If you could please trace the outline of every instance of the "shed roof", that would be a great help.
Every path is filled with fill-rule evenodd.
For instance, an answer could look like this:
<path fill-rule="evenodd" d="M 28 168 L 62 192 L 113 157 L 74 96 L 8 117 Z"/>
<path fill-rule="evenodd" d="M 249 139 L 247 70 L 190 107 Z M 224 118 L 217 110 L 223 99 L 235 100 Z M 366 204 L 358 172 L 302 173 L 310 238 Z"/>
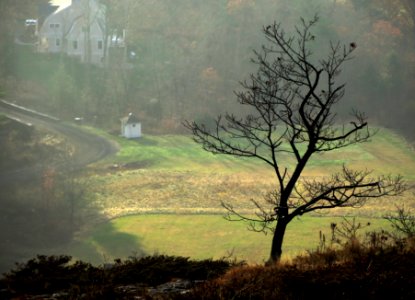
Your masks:
<path fill-rule="evenodd" d="M 126 117 L 122 118 L 122 120 L 124 123 L 125 124 L 129 124 L 140 123 L 140 122 L 136 116 L 131 113 L 128 113 L 130 114 Z"/>

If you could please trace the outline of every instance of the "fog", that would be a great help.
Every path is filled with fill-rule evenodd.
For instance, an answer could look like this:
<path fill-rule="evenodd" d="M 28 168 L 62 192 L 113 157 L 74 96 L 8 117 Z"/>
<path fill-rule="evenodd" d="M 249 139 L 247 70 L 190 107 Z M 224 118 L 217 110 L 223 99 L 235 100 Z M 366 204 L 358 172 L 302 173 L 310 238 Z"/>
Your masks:
<path fill-rule="evenodd" d="M 86 125 L 96 127 L 117 135 L 120 126 L 119 119 L 131 113 L 137 116 L 147 134 L 188 134 L 182 124 L 184 120 L 195 120 L 209 124 L 217 116 L 227 111 L 242 115 L 245 111 L 236 103 L 234 92 L 256 67 L 250 60 L 255 49 L 259 50 L 266 41 L 262 32 L 263 27 L 274 22 L 281 23 L 289 35 L 294 32 L 300 18 L 310 19 L 316 14 L 321 18 L 314 32 L 316 39 L 312 49 L 316 60 L 328 53 L 331 41 L 357 45 L 353 60 L 346 63 L 340 80 L 346 83 L 346 95 L 337 108 L 340 117 L 346 119 L 354 106 L 368 114 L 370 124 L 395 130 L 411 141 L 415 140 L 413 116 L 415 112 L 415 37 L 414 32 L 415 6 L 413 1 L 309 0 L 113 0 L 91 0 L 84 13 L 88 15 L 89 24 L 84 31 L 90 33 L 75 43 L 71 35 L 77 28 L 67 27 L 58 52 L 49 44 L 43 48 L 40 34 L 42 25 L 52 11 L 47 5 L 47 0 L 20 1 L 0 0 L 0 86 L 1 98 L 66 121 L 73 121 L 76 116 Z M 21 129 L 19 136 L 9 134 L 8 124 L 1 127 L 2 159 L 2 173 L 1 198 L 0 271 L 8 270 L 14 260 L 27 259 L 37 253 L 55 251 L 70 242 L 86 221 L 74 213 L 74 206 L 81 210 L 83 198 L 93 197 L 88 190 L 88 178 L 80 167 L 55 177 L 43 169 L 27 182 L 17 179 L 13 184 L 5 183 L 6 177 L 22 175 L 10 175 L 9 170 L 21 169 L 25 162 L 44 164 L 53 156 L 58 162 L 74 144 L 59 137 L 60 132 L 58 127 L 47 147 L 37 145 L 36 140 L 42 135 L 32 128 Z M 58 194 L 48 195 L 48 173 L 59 188 Z M 33 156 L 22 158 L 9 158 L 19 153 L 16 149 L 27 149 Z M 105 219 L 99 210 L 90 209 L 96 219 Z M 89 40 L 96 44 L 88 50 L 80 50 Z M 36 27 L 24 23 L 28 19 L 38 20 Z M 69 1 L 56 1 L 52 5 L 62 5 Z M 38 123 L 34 123 L 34 128 L 49 127 Z M 64 47 L 73 49 L 71 53 L 64 53 Z M 95 50 L 102 52 L 95 61 Z M 57 200 L 53 206 L 47 202 Z M 71 167 L 78 164 L 70 161 Z"/>

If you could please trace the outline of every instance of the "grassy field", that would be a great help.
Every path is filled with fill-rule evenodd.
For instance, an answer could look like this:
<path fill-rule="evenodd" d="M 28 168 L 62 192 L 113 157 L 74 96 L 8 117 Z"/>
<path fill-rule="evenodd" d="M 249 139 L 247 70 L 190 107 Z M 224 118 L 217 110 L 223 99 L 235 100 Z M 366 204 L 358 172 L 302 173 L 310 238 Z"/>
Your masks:
<path fill-rule="evenodd" d="M 214 155 L 204 151 L 187 136 L 166 135 L 162 136 L 146 136 L 133 142 L 112 136 L 122 147 L 117 155 L 91 166 L 90 187 L 92 196 L 88 208 L 100 211 L 99 218 L 89 220 L 70 250 L 75 256 L 96 262 L 136 254 L 151 254 L 155 252 L 203 258 L 210 257 L 219 258 L 232 253 L 235 257 L 252 262 L 261 262 L 268 256 L 270 237 L 247 231 L 246 224 L 225 221 L 221 216 L 224 212 L 220 201 L 232 203 L 242 212 L 251 213 L 253 208 L 249 200 L 254 199 L 260 201 L 265 193 L 273 188 L 273 175 L 265 165 L 254 160 L 233 158 L 229 156 Z M 381 130 L 372 141 L 314 157 L 305 175 L 311 177 L 324 176 L 346 164 L 351 167 L 373 169 L 375 174 L 402 174 L 411 185 L 415 180 L 415 153 L 409 144 L 399 136 L 388 130 Z M 395 211 L 395 205 L 405 203 L 406 207 L 415 208 L 412 191 L 397 199 L 377 199 L 358 209 L 336 209 L 322 215 L 315 215 L 297 220 L 291 225 L 286 239 L 285 252 L 288 257 L 317 245 L 319 231 L 328 228 L 333 216 L 354 215 L 366 218 L 362 222 L 370 221 L 375 226 L 386 226 L 379 217 L 388 212 Z M 286 159 L 288 168 L 291 162 Z"/>
<path fill-rule="evenodd" d="M 111 218 L 134 213 L 222 213 L 221 201 L 233 203 L 238 209 L 250 211 L 252 207 L 249 199 L 261 200 L 265 193 L 273 189 L 274 176 L 266 165 L 255 160 L 237 158 L 221 155 L 214 155 L 203 150 L 187 136 L 146 136 L 139 140 L 133 141 L 116 138 L 121 147 L 120 153 L 92 167 L 91 187 L 94 195 L 93 207 L 98 207 L 106 217 Z M 322 155 L 315 155 L 304 175 L 311 177 L 326 176 L 337 169 L 341 168 L 344 163 L 355 168 L 370 169 L 379 174 L 402 174 L 409 183 L 415 182 L 415 154 L 409 145 L 399 136 L 388 130 L 382 130 L 371 142 L 357 145 Z M 381 216 L 386 211 L 394 210 L 396 201 L 386 198 L 377 200 L 359 210 L 359 214 L 369 216 Z M 405 197 L 412 197 L 411 193 Z"/>
<path fill-rule="evenodd" d="M 157 254 L 177 255 L 199 259 L 228 257 L 246 261 L 250 263 L 263 263 L 268 258 L 272 236 L 246 230 L 246 224 L 239 222 L 229 222 L 219 215 L 205 215 L 145 214 L 118 218 L 104 224 L 89 232 L 87 236 L 72 245 L 71 253 L 77 257 L 98 264 L 111 261 L 116 258 L 126 258 L 127 256 Z M 308 250 L 313 250 L 320 244 L 319 236 L 321 230 L 325 235 L 328 246 L 331 235 L 329 224 L 333 222 L 339 224 L 344 221 L 341 217 L 303 217 L 293 221 L 288 228 L 284 246 L 284 259 L 289 259 Z M 365 226 L 369 221 L 371 225 L 361 230 L 360 234 L 363 239 L 367 230 L 388 229 L 390 224 L 383 219 L 365 218 L 359 218 L 355 220 Z"/>

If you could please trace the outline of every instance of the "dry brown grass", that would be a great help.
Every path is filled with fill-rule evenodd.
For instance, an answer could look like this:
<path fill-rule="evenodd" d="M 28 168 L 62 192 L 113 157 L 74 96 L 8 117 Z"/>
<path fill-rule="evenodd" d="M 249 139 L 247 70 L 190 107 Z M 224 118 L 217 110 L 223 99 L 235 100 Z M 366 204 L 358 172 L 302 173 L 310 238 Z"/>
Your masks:
<path fill-rule="evenodd" d="M 94 204 L 102 209 L 107 216 L 111 218 L 126 214 L 148 212 L 218 213 L 222 213 L 224 211 L 221 205 L 221 201 L 232 203 L 239 210 L 252 211 L 254 207 L 249 199 L 261 200 L 263 194 L 272 188 L 272 180 L 263 175 L 244 173 L 227 174 L 211 173 L 202 173 L 191 171 L 136 170 L 119 173 L 115 173 L 108 176 L 101 182 L 94 185 L 94 191 L 96 196 Z"/>
<path fill-rule="evenodd" d="M 321 251 L 312 252 L 305 256 L 299 257 L 289 263 L 285 262 L 266 267 L 262 266 L 246 266 L 234 268 L 219 278 L 208 282 L 192 291 L 189 295 L 176 298 L 179 299 L 316 299 L 412 299 L 415 295 L 413 283 L 415 279 L 415 270 L 413 262 L 415 258 L 415 248 L 405 248 L 392 244 L 382 247 L 369 247 L 358 242 L 354 242 L 336 250 L 331 248 Z"/>

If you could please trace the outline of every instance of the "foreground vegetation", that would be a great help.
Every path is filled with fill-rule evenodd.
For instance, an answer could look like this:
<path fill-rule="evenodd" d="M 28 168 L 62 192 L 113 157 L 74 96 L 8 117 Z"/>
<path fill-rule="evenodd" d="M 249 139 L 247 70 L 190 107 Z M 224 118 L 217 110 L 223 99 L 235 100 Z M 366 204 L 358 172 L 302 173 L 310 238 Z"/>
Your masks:
<path fill-rule="evenodd" d="M 413 262 L 415 258 L 414 229 L 413 219 L 409 223 L 412 231 L 405 234 L 402 232 L 372 231 L 363 239 L 357 239 L 355 234 L 360 227 L 357 223 L 349 222 L 340 226 L 331 226 L 331 243 L 322 238 L 319 247 L 290 261 L 266 266 L 246 265 L 242 262 L 223 260 L 208 260 L 196 261 L 181 257 L 167 256 L 151 256 L 140 258 L 132 257 L 123 261 L 117 258 L 114 263 L 99 267 L 95 267 L 82 261 L 70 262 L 71 258 L 67 256 L 38 256 L 8 272 L 0 282 L 1 297 L 26 299 L 34 296 L 48 298 L 53 294 L 55 299 L 131 299 L 139 297 L 143 299 L 376 299 L 412 299 L 415 295 L 415 289 L 413 285 L 415 278 L 415 268 Z"/>

